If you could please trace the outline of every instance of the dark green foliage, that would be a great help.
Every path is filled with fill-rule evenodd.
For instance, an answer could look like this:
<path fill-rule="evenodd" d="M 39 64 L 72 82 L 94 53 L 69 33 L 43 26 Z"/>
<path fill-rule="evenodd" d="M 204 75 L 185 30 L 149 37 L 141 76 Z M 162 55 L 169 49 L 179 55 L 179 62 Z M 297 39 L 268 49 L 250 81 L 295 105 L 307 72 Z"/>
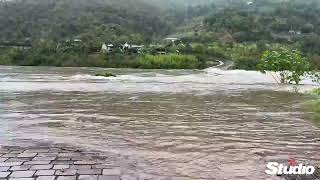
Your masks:
<path fill-rule="evenodd" d="M 312 33 L 314 29 L 314 25 L 309 23 L 306 24 L 301 27 L 301 32 L 304 33 Z"/>
<path fill-rule="evenodd" d="M 235 59 L 234 62 L 234 68 L 237 69 L 251 70 L 255 70 L 258 69 L 258 64 L 260 63 L 259 59 L 245 58 L 238 58 L 240 59 Z"/>
<path fill-rule="evenodd" d="M 313 94 L 320 96 L 320 88 L 313 90 Z"/>

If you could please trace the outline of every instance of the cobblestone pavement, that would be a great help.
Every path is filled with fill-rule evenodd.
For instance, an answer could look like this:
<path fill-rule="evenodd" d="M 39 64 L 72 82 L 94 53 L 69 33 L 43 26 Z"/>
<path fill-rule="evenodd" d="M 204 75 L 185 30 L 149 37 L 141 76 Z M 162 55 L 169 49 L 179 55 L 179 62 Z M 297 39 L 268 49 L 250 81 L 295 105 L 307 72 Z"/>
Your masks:
<path fill-rule="evenodd" d="M 4 179 L 21 180 L 121 180 L 132 180 L 139 179 L 136 177 L 122 174 L 121 168 L 106 164 L 105 158 L 98 157 L 96 153 L 85 153 L 77 151 L 58 148 L 43 148 L 39 149 L 31 148 L 24 149 L 20 148 L 13 148 L 7 147 L 5 148 L 0 148 L 0 180 Z"/>
<path fill-rule="evenodd" d="M 29 148 L 9 147 L 1 148 L 0 146 L 0 180 L 149 180 L 153 179 L 160 180 L 192 180 L 188 178 L 179 177 L 169 178 L 164 177 L 160 178 L 153 178 L 155 177 L 145 178 L 137 177 L 134 175 L 130 175 L 123 172 L 120 167 L 110 164 L 106 158 L 95 152 L 82 152 L 74 149 L 56 148 Z M 314 180 L 318 180 L 320 176 L 320 166 L 314 176 L 307 178 L 299 177 L 295 176 L 291 177 L 283 177 L 284 179 L 297 180 L 297 179 L 302 180 L 306 179 Z"/>

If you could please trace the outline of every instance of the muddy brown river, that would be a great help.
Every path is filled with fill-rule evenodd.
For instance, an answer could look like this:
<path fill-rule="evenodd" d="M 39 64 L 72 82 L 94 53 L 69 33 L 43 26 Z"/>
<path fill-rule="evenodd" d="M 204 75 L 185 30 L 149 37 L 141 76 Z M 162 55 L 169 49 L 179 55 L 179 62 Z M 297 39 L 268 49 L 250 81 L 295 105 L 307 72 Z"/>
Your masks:
<path fill-rule="evenodd" d="M 304 162 L 315 163 L 320 161 L 320 127 L 315 124 L 305 106 L 305 102 L 312 99 L 308 96 L 293 92 L 298 91 L 302 92 L 320 86 L 308 80 L 303 81 L 303 85 L 297 87 L 277 84 L 271 75 L 239 70 L 229 71 L 212 68 L 201 71 L 183 70 L 148 70 L 114 69 L 109 70 L 119 76 L 108 78 L 92 76 L 97 72 L 105 70 L 97 68 L 10 67 L 0 66 L 0 144 L 26 146 L 41 143 L 63 143 L 68 145 L 101 152 L 113 156 L 112 160 L 119 164 L 127 171 L 145 175 L 155 179 L 180 177 L 194 179 L 212 179 L 223 180 L 244 179 L 249 180 L 280 179 L 280 177 L 265 174 L 266 164 L 271 161 L 286 161 L 291 158 Z"/>

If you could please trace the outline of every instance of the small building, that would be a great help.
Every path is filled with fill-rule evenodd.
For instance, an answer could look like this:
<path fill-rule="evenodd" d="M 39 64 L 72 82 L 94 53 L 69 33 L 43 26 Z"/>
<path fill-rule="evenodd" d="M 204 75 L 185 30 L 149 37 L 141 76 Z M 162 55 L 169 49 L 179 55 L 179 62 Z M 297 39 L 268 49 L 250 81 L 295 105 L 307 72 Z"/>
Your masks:
<path fill-rule="evenodd" d="M 73 42 L 78 43 L 82 42 L 82 40 L 80 39 L 74 39 Z"/>
<path fill-rule="evenodd" d="M 125 50 L 126 49 L 130 49 L 131 47 L 131 45 L 130 44 L 126 42 L 126 43 L 122 45 L 122 49 Z"/>
<path fill-rule="evenodd" d="M 290 30 L 287 32 L 291 35 L 301 35 L 301 31 Z"/>
<path fill-rule="evenodd" d="M 247 1 L 247 5 L 251 5 L 255 2 L 252 1 Z"/>
<path fill-rule="evenodd" d="M 175 42 L 181 40 L 178 38 L 165 38 L 165 41 L 175 43 Z"/>
<path fill-rule="evenodd" d="M 101 52 L 106 53 L 108 52 L 108 48 L 106 44 L 104 43 L 103 43 L 101 48 Z"/>
<path fill-rule="evenodd" d="M 103 43 L 101 48 L 101 52 L 106 53 L 112 52 L 112 51 L 114 47 L 114 45 L 112 44 L 108 44 L 108 45 L 105 43 Z"/>
<path fill-rule="evenodd" d="M 142 45 L 131 45 L 130 49 L 134 50 L 136 53 L 141 54 L 142 51 L 144 46 Z"/>

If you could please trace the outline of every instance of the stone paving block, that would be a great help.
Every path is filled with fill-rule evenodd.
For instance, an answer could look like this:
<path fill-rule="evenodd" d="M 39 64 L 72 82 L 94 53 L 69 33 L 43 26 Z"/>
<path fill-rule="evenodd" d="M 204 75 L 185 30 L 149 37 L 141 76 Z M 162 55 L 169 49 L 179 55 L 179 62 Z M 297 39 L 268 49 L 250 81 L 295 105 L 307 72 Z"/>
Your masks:
<path fill-rule="evenodd" d="M 0 172 L 0 178 L 7 178 L 10 174 L 12 172 Z"/>
<path fill-rule="evenodd" d="M 93 165 L 97 163 L 96 161 L 77 161 L 73 163 L 76 165 Z"/>
<path fill-rule="evenodd" d="M 80 175 L 78 179 L 79 180 L 98 180 L 98 175 Z"/>
<path fill-rule="evenodd" d="M 55 170 L 38 170 L 35 174 L 35 176 L 53 176 L 55 174 Z"/>
<path fill-rule="evenodd" d="M 36 178 L 9 178 L 9 180 L 34 180 Z"/>
<path fill-rule="evenodd" d="M 9 169 L 12 171 L 22 171 L 29 170 L 31 166 L 32 165 L 23 165 L 19 166 L 14 166 Z"/>
<path fill-rule="evenodd" d="M 58 176 L 57 180 L 76 180 L 76 176 Z"/>
<path fill-rule="evenodd" d="M 113 168 L 111 169 L 103 169 L 103 175 L 120 175 L 121 174 L 121 170 L 118 168 Z"/>
<path fill-rule="evenodd" d="M 69 161 L 73 158 L 69 157 L 57 157 L 56 160 L 59 161 Z"/>
<path fill-rule="evenodd" d="M 59 152 L 58 157 L 77 157 L 82 155 L 79 153 L 60 153 Z"/>
<path fill-rule="evenodd" d="M 29 161 L 24 163 L 26 165 L 41 165 L 50 164 L 51 161 Z"/>
<path fill-rule="evenodd" d="M 89 161 L 93 160 L 92 159 L 91 157 L 85 156 L 74 156 L 76 157 L 71 157 L 72 160 L 79 161 L 86 161 L 84 160 Z"/>
<path fill-rule="evenodd" d="M 55 175 L 64 176 L 71 176 L 76 175 L 77 171 L 78 170 L 67 169 L 65 170 L 57 170 L 55 174 Z"/>
<path fill-rule="evenodd" d="M 24 153 L 26 152 L 20 154 L 16 157 L 21 158 L 28 158 L 32 157 L 32 158 L 36 156 L 38 154 L 36 153 Z"/>
<path fill-rule="evenodd" d="M 36 179 L 37 180 L 55 180 L 56 177 L 54 176 L 41 176 Z"/>
<path fill-rule="evenodd" d="M 8 171 L 10 167 L 0 167 L 0 172 Z"/>
<path fill-rule="evenodd" d="M 50 165 L 34 165 L 29 169 L 32 170 L 47 170 L 52 168 L 54 166 L 52 165 L 48 164 Z"/>
<path fill-rule="evenodd" d="M 72 165 L 71 164 L 70 169 L 91 169 L 91 165 Z"/>
<path fill-rule="evenodd" d="M 49 151 L 49 149 L 28 149 L 30 150 L 26 150 L 25 153 L 48 153 Z"/>
<path fill-rule="evenodd" d="M 55 165 L 54 164 L 53 169 L 59 170 L 63 169 L 67 169 L 70 168 L 70 165 Z"/>
<path fill-rule="evenodd" d="M 70 165 L 74 164 L 74 161 L 58 161 L 54 160 L 56 161 L 52 161 L 52 164 L 59 165 Z"/>
<path fill-rule="evenodd" d="M 101 175 L 102 174 L 102 170 L 100 169 L 81 169 L 77 171 L 78 174 L 83 175 Z"/>
<path fill-rule="evenodd" d="M 35 171 L 14 171 L 10 176 L 10 178 L 25 178 L 32 177 L 35 173 Z"/>
<path fill-rule="evenodd" d="M 38 153 L 37 157 L 56 157 L 58 154 L 59 153 L 51 152 L 49 153 Z"/>
<path fill-rule="evenodd" d="M 133 175 L 122 175 L 121 178 L 121 180 L 138 180 L 138 178 Z"/>
<path fill-rule="evenodd" d="M 17 157 L 18 154 L 14 154 L 8 153 L 10 154 L 5 154 L 1 156 L 2 158 L 6 157 L 7 158 Z"/>
<path fill-rule="evenodd" d="M 17 162 L 26 161 L 30 161 L 33 159 L 31 158 L 21 158 L 13 157 L 15 158 L 10 158 L 7 160 L 5 161 L 8 162 Z"/>
<path fill-rule="evenodd" d="M 4 162 L 9 159 L 7 158 L 0 158 L 0 162 Z"/>
<path fill-rule="evenodd" d="M 120 176 L 107 176 L 103 175 L 103 176 L 100 175 L 98 179 L 99 180 L 120 180 Z"/>
<path fill-rule="evenodd" d="M 19 154 L 24 152 L 24 150 L 13 150 L 9 153 Z"/>
<path fill-rule="evenodd" d="M 0 154 L 5 154 L 11 152 L 9 150 L 5 149 L 0 149 Z"/>
<path fill-rule="evenodd" d="M 0 162 L 0 167 L 5 167 L 14 166 L 18 166 L 22 164 L 24 162 Z"/>
<path fill-rule="evenodd" d="M 56 157 L 55 156 L 49 157 L 39 157 L 37 156 L 33 158 L 33 161 L 52 161 L 56 159 Z"/>
<path fill-rule="evenodd" d="M 100 164 L 96 165 L 92 165 L 92 168 L 95 169 L 109 169 L 116 168 L 116 166 L 103 164 L 101 165 L 102 164 L 98 165 Z"/>

